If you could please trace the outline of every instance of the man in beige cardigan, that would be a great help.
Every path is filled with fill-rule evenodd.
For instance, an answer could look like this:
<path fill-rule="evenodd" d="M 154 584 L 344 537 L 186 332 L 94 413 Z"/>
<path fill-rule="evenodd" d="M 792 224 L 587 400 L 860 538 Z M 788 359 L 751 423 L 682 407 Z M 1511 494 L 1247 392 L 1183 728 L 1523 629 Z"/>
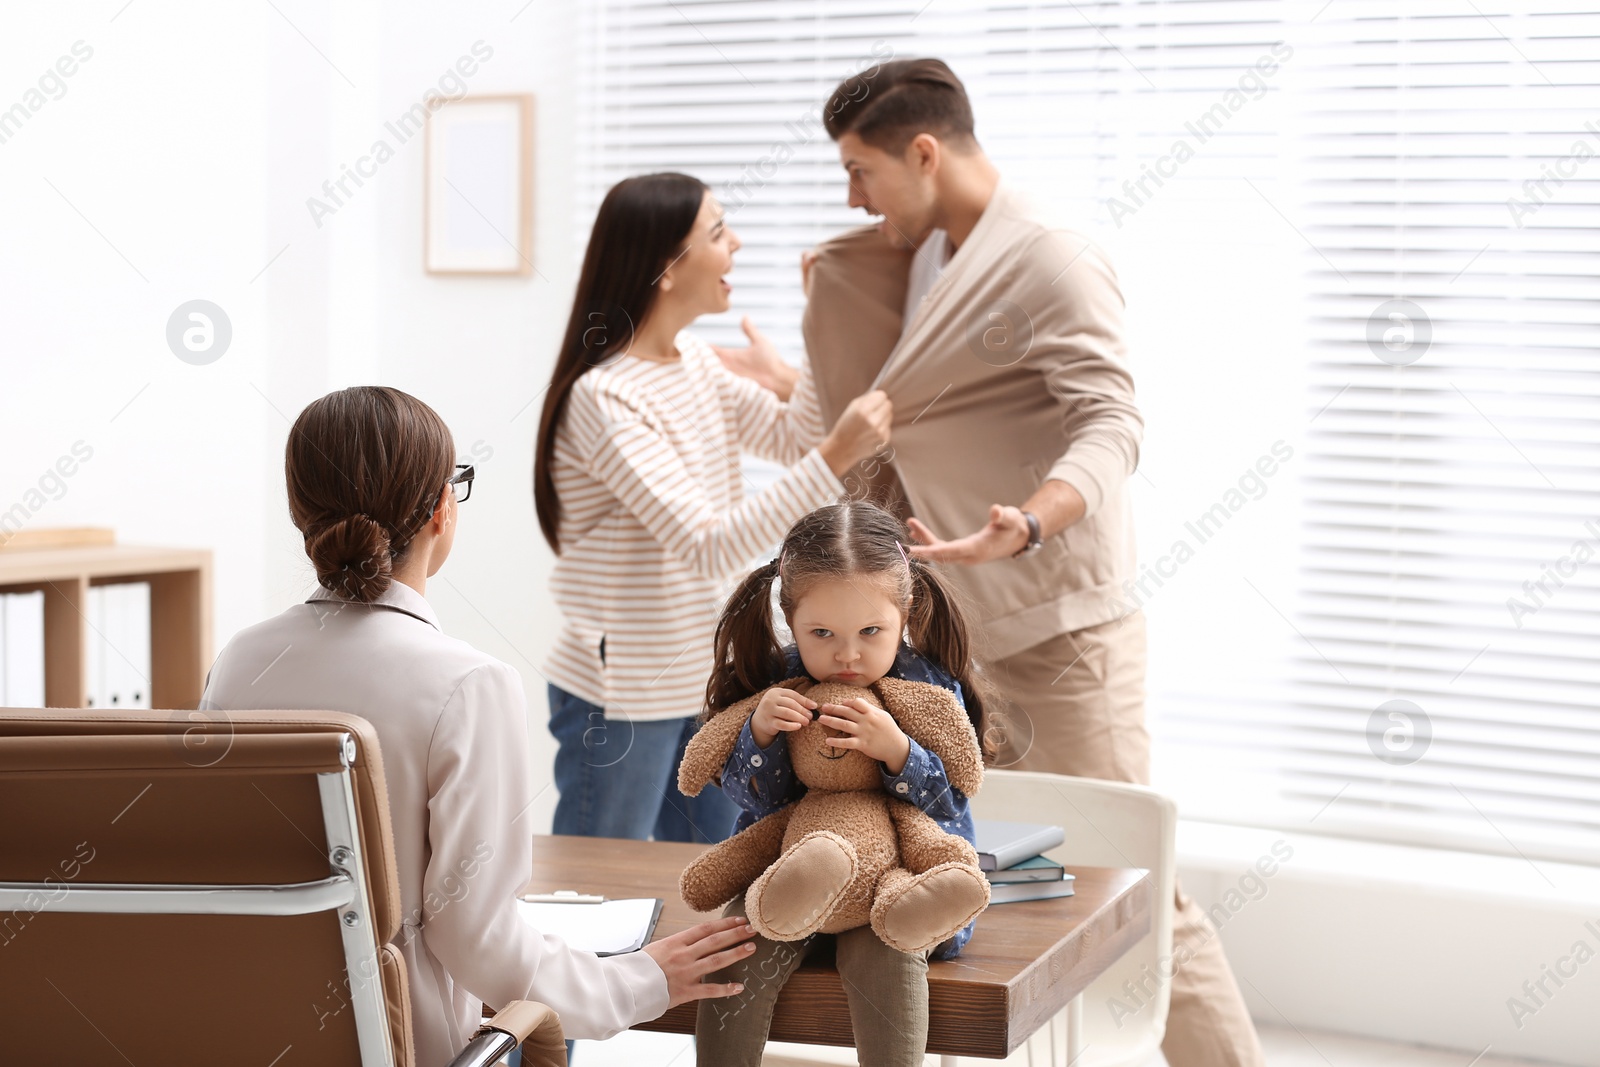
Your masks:
<path fill-rule="evenodd" d="M 802 326 L 825 419 L 830 425 L 850 399 L 872 388 L 886 390 L 896 406 L 893 446 L 844 479 L 847 486 L 900 511 L 921 543 L 913 552 L 945 564 L 978 615 L 979 647 L 1004 707 L 990 724 L 1000 766 L 1147 784 L 1150 746 L 1144 724 L 1144 617 L 1122 599 L 1122 582 L 1134 574 L 1134 544 L 1125 485 L 1136 466 L 1143 428 L 1126 362 L 1121 295 L 1111 267 L 1090 240 L 1036 221 L 977 144 L 965 88 L 942 61 L 891 61 L 849 78 L 831 95 L 823 120 L 849 176 L 849 203 L 883 220 L 826 241 L 803 260 L 808 300 Z M 1175 905 L 1171 1002 L 1163 1050 L 1172 1067 L 1254 1067 L 1264 1062 L 1256 1034 L 1214 929 L 1202 910 L 1179 890 Z M 751 349 L 720 350 L 728 364 L 786 393 L 791 374 L 749 323 Z"/>

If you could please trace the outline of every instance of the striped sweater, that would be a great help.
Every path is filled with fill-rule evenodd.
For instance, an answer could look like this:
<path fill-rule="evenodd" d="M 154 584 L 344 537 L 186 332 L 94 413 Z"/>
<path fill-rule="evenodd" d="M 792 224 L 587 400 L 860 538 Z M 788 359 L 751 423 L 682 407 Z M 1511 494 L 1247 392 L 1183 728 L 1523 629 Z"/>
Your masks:
<path fill-rule="evenodd" d="M 694 715 L 701 710 L 711 668 L 715 622 L 729 587 L 762 554 L 773 550 L 794 520 L 843 494 L 843 486 L 815 449 L 824 433 L 808 362 L 787 405 L 769 391 L 727 370 L 707 344 L 685 332 L 676 339 L 681 359 L 667 364 L 627 355 L 585 373 L 572 388 L 552 452 L 552 474 L 562 510 L 551 589 L 565 622 L 543 672 L 551 683 L 605 709 L 607 717 L 647 721 Z M 739 460 L 742 451 L 789 467 L 765 492 L 747 498 Z"/>

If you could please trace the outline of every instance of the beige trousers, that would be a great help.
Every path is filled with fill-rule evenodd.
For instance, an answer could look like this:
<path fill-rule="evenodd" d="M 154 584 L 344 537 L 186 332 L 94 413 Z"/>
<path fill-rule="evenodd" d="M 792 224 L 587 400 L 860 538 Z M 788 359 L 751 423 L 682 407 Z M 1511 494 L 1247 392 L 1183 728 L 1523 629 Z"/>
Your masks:
<path fill-rule="evenodd" d="M 1060 635 L 989 666 L 1002 705 L 992 717 L 987 735 L 997 746 L 996 767 L 1149 784 L 1149 736 L 1144 725 L 1145 617 L 1137 611 L 1121 620 Z M 1255 1030 L 1216 932 L 1202 909 L 1178 888 L 1172 941 L 1175 962 L 1189 956 L 1174 973 L 1163 1053 L 1171 1067 L 1260 1067 L 1265 1063 Z"/>
<path fill-rule="evenodd" d="M 828 941 L 834 942 L 835 960 L 847 997 L 859 1063 L 867 1067 L 923 1067 L 928 1025 L 927 954 L 907 954 L 889 947 L 867 926 L 835 935 L 819 935 L 802 942 L 774 942 L 757 934 L 755 954 L 705 979 L 711 982 L 743 982 L 745 991 L 734 997 L 700 1000 L 695 1030 L 698 1067 L 760 1067 L 775 1003 L 784 984 L 805 957 Z M 727 905 L 724 915 L 745 915 L 743 895 Z"/>

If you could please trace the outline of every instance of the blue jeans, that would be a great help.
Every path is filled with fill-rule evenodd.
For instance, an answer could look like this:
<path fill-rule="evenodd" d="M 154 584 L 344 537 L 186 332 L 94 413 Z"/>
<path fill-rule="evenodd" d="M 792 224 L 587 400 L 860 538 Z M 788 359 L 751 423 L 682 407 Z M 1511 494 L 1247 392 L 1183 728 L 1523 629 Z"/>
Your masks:
<path fill-rule="evenodd" d="M 644 722 L 606 717 L 603 709 L 552 684 L 548 688 L 551 715 L 549 728 L 558 743 L 554 774 L 559 796 L 553 820 L 553 833 L 644 840 L 715 843 L 729 837 L 740 809 L 712 784 L 695 797 L 686 797 L 677 789 L 677 771 L 687 744 L 696 729 L 694 717 Z"/>

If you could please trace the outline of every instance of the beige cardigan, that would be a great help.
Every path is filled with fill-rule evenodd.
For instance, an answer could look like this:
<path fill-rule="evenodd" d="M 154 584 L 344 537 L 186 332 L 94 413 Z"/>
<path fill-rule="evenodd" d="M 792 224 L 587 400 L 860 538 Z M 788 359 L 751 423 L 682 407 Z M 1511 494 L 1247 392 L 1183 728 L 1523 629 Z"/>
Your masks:
<path fill-rule="evenodd" d="M 984 526 L 991 503 L 1020 505 L 1048 478 L 1072 484 L 1088 505 L 1085 517 L 1030 556 L 944 570 L 975 606 L 980 655 L 1003 658 L 1060 634 L 1115 619 L 1125 612 L 1121 582 L 1133 576 L 1134 542 L 1124 483 L 1136 467 L 1143 426 L 1134 398 L 1122 330 L 1123 301 L 1111 266 L 1087 237 L 1037 222 L 1015 192 L 1002 185 L 909 324 L 901 331 L 911 252 L 893 247 L 874 226 L 851 230 L 819 245 L 802 326 L 825 422 L 831 426 L 850 399 L 873 386 L 887 391 L 895 406 L 891 462 L 874 473 L 871 465 L 844 480 L 853 490 L 870 474 L 871 493 L 925 522 L 942 538 L 962 537 Z"/>

